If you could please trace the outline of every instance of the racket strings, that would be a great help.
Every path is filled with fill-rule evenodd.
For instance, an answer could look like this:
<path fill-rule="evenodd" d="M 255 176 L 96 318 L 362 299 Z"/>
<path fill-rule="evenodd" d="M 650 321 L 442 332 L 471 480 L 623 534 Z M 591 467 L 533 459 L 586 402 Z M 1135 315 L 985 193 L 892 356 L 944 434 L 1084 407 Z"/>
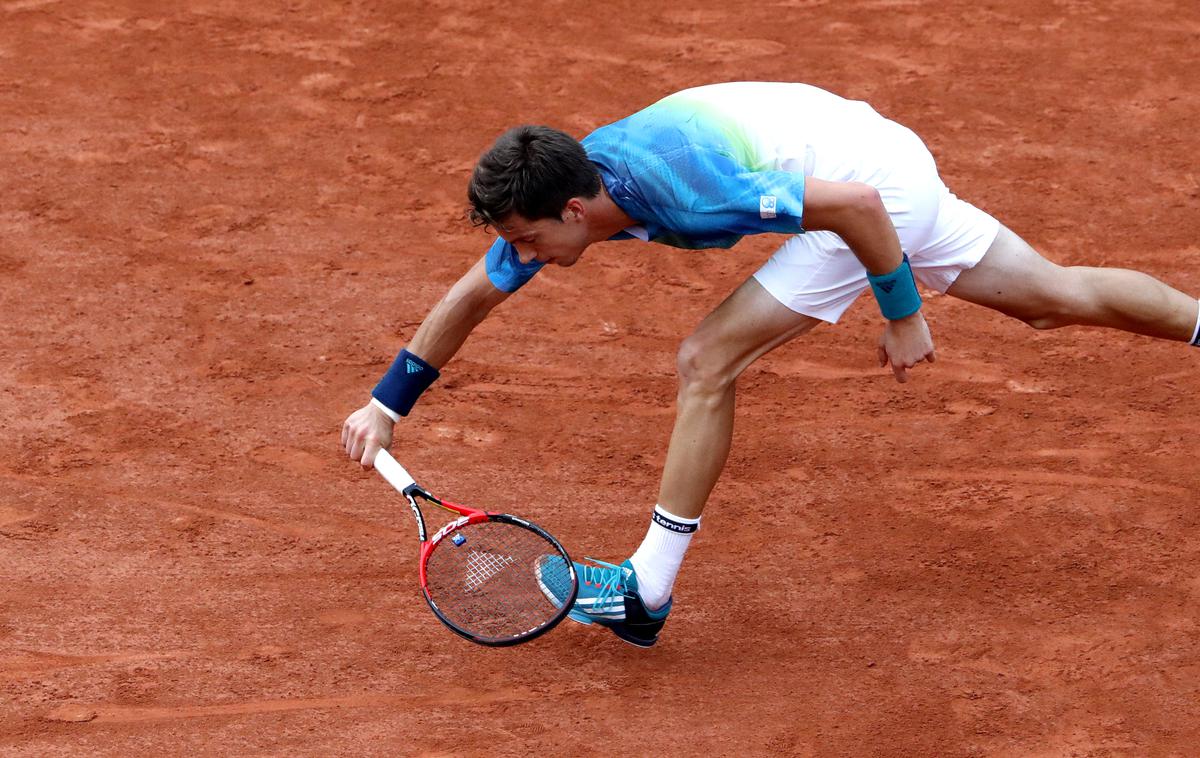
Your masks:
<path fill-rule="evenodd" d="M 509 565 L 516 561 L 515 556 L 488 552 L 470 551 L 467 563 L 464 584 L 464 592 L 472 592 L 478 590 L 490 579 L 498 574 Z"/>
<path fill-rule="evenodd" d="M 462 527 L 441 541 L 429 556 L 426 567 L 427 588 L 438 612 L 454 625 L 477 636 L 499 640 L 521 637 L 550 623 L 560 616 L 573 588 L 569 562 L 556 545 L 534 531 L 517 524 L 501 521 L 488 521 Z"/>

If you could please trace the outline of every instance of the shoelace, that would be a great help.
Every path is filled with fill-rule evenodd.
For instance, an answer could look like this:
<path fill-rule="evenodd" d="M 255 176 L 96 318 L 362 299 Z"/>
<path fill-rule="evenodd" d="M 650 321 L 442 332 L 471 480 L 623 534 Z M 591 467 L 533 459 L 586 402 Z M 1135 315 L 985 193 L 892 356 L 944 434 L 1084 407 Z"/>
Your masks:
<path fill-rule="evenodd" d="M 593 566 L 581 564 L 584 583 L 599 587 L 595 607 L 606 608 L 618 602 L 624 603 L 624 585 L 623 578 L 628 569 L 592 558 L 588 557 L 584 559 L 597 565 Z"/>

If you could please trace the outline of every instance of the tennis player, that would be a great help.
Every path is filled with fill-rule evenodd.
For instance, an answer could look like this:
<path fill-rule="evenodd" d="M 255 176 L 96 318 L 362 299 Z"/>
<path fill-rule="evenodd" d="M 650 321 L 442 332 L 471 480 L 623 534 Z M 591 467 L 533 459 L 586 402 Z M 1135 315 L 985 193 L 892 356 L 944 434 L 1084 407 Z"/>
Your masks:
<path fill-rule="evenodd" d="M 1059 266 L 1047 260 L 994 218 L 951 193 L 940 179 L 932 156 L 917 135 L 861 102 L 848 100 L 811 86 L 788 83 L 723 83 L 681 91 L 578 141 L 544 126 L 522 126 L 504 133 L 476 165 L 468 190 L 473 222 L 493 227 L 500 237 L 436 305 L 373 392 L 370 402 L 345 420 L 341 440 L 349 457 L 369 467 L 377 449 L 391 444 L 393 424 L 408 413 L 478 323 L 547 264 L 571 267 L 593 242 L 634 239 L 681 248 L 731 248 L 744 234 L 785 234 L 780 248 L 685 338 L 677 354 L 679 384 L 675 423 L 648 534 L 633 555 L 620 563 L 577 565 L 583 582 L 571 618 L 608 627 L 620 638 L 640 646 L 653 646 L 672 607 L 672 585 L 730 449 L 736 378 L 760 356 L 825 322 L 835 323 L 860 293 L 870 286 L 884 319 L 876 357 L 902 383 L 916 364 L 936 359 L 916 283 L 1022 320 L 1038 330 L 1077 325 L 1106 327 L 1200 345 L 1200 303 L 1148 275 L 1123 269 Z"/>

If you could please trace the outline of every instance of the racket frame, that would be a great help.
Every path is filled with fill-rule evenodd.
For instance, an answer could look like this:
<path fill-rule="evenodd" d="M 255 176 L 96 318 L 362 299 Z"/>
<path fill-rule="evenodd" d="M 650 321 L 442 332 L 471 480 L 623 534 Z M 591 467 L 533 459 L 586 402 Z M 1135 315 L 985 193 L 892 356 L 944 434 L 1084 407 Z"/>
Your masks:
<path fill-rule="evenodd" d="M 420 545 L 418 561 L 419 586 L 427 603 L 438 619 L 455 633 L 477 644 L 495 647 L 505 647 L 530 641 L 557 626 L 569 613 L 578 594 L 579 582 L 573 563 L 565 549 L 557 539 L 536 524 L 509 514 L 479 510 L 440 499 L 418 485 L 403 467 L 385 450 L 380 449 L 374 464 L 381 475 L 406 498 L 417 523 Z M 511 638 L 498 639 L 479 636 L 455 624 L 444 615 L 428 590 L 426 568 L 428 559 L 436 548 L 444 539 L 465 526 L 482 523 L 487 521 L 510 523 L 532 531 L 555 548 L 565 561 L 571 576 L 571 592 L 556 616 L 546 623 L 528 633 Z M 425 521 L 417 497 L 459 516 L 443 526 L 429 537 Z"/>

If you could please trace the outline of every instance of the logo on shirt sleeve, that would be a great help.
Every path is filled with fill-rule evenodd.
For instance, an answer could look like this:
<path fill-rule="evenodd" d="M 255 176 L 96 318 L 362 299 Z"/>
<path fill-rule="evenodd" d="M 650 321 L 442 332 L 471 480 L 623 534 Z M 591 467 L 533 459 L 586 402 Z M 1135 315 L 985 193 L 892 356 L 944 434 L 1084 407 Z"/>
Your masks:
<path fill-rule="evenodd" d="M 773 195 L 762 195 L 760 198 L 760 207 L 759 209 L 760 217 L 764 219 L 771 219 L 776 218 L 777 201 L 777 197 Z"/>

